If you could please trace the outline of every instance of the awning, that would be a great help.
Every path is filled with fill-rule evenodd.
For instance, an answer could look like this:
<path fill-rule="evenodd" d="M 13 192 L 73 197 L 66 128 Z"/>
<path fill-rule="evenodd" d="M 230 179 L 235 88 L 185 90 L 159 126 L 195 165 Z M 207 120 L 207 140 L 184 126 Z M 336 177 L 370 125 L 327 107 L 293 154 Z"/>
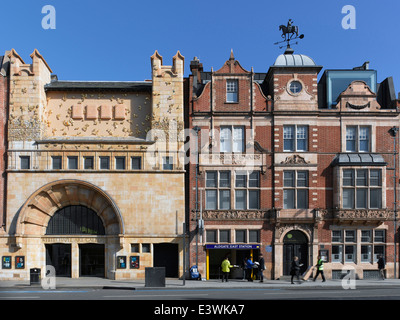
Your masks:
<path fill-rule="evenodd" d="M 386 166 L 387 164 L 384 159 L 382 155 L 378 154 L 368 153 L 341 153 L 336 155 L 332 162 L 331 166 Z"/>

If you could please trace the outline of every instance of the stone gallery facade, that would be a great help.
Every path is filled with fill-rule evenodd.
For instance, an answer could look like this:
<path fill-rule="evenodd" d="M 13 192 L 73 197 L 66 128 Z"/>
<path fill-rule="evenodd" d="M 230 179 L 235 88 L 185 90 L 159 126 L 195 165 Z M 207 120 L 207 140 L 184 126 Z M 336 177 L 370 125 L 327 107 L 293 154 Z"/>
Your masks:
<path fill-rule="evenodd" d="M 178 151 L 183 143 L 175 133 L 183 124 L 183 86 L 184 58 L 178 51 L 171 66 L 164 65 L 162 56 L 155 52 L 151 59 L 152 80 L 137 82 L 80 82 L 58 81 L 48 64 L 36 49 L 31 55 L 32 63 L 25 63 L 15 50 L 8 53 L 9 100 L 6 131 L 7 141 L 7 180 L 5 196 L 6 208 L 0 235 L 0 251 L 2 258 L 1 279 L 28 279 L 30 268 L 40 268 L 44 277 L 47 265 L 53 266 L 57 275 L 75 278 L 82 276 L 99 276 L 114 279 L 127 279 L 144 278 L 146 267 L 165 266 L 167 276 L 182 276 L 182 238 L 185 213 L 184 174 L 183 158 Z"/>
<path fill-rule="evenodd" d="M 266 263 L 266 279 L 277 279 L 289 274 L 292 258 L 297 255 L 305 267 L 315 264 L 319 254 L 325 259 L 326 278 L 340 278 L 344 270 L 353 269 L 359 278 L 377 277 L 377 258 L 382 255 L 387 263 L 387 277 L 394 277 L 394 259 L 400 255 L 395 248 L 395 189 L 398 185 L 398 135 L 393 128 L 399 127 L 399 106 L 391 76 L 378 83 L 376 70 L 370 69 L 368 63 L 352 69 L 324 70 L 311 58 L 288 49 L 268 69 L 257 72 L 244 68 L 233 55 L 217 70 L 204 71 L 202 63 L 195 57 L 190 63 L 190 74 L 184 78 L 184 57 L 178 52 L 172 59 L 172 65 L 164 65 L 162 56 L 156 51 L 150 58 L 151 80 L 115 82 L 59 81 L 37 49 L 31 55 L 32 63 L 25 63 L 14 49 L 0 56 L 0 222 L 1 280 L 28 280 L 30 268 L 40 268 L 43 277 L 50 265 L 57 275 L 71 277 L 96 276 L 114 279 L 144 279 L 146 267 L 166 267 L 166 277 L 180 277 L 196 264 L 204 278 L 219 278 L 221 260 L 228 254 L 232 263 L 240 266 L 245 256 L 257 261 L 262 253 Z M 243 270 L 234 267 L 230 277 L 243 278 Z M 188 255 L 184 267 L 184 239 Z"/>

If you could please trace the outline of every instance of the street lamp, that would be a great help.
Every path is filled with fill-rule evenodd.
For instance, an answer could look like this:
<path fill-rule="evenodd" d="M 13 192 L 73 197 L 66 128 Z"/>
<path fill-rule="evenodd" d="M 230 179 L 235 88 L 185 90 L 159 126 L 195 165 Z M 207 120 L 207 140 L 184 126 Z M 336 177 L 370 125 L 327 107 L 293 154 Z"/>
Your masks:
<path fill-rule="evenodd" d="M 197 144 L 197 155 L 196 172 L 196 176 L 195 174 L 196 180 L 196 190 L 195 201 L 196 221 L 196 265 L 198 268 L 198 244 L 199 230 L 198 221 L 199 223 L 198 216 L 198 211 L 199 213 L 198 206 L 198 185 L 199 165 L 199 151 L 198 140 L 199 132 L 201 131 L 201 127 L 196 126 L 192 128 L 194 130 L 196 134 Z"/>
<path fill-rule="evenodd" d="M 396 137 L 397 133 L 399 130 L 399 128 L 394 126 L 390 130 L 390 132 L 394 139 L 394 155 L 393 153 L 394 161 L 394 173 L 393 178 L 394 186 L 393 184 L 394 190 L 394 279 L 398 278 L 397 277 L 397 246 L 396 242 L 397 228 L 397 179 L 397 169 L 396 156 L 397 152 L 396 143 Z"/>

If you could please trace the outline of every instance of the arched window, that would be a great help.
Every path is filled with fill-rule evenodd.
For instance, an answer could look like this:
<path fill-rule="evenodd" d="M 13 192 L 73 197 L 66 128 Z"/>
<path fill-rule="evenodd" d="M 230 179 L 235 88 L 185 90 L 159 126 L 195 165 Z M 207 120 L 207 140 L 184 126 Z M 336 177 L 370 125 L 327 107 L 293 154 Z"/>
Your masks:
<path fill-rule="evenodd" d="M 96 213 L 96 212 L 84 206 L 76 205 L 65 207 L 57 211 L 50 220 L 46 231 L 46 235 L 105 235 L 105 230 L 102 221 Z"/>

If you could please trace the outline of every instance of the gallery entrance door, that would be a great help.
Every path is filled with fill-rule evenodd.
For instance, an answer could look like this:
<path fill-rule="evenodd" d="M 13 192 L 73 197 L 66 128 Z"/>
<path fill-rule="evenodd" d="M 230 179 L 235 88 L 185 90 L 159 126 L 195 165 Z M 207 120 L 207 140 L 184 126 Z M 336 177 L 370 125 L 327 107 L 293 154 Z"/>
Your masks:
<path fill-rule="evenodd" d="M 56 276 L 71 277 L 71 244 L 45 244 L 46 252 L 46 265 L 52 265 L 55 269 Z"/>
<path fill-rule="evenodd" d="M 291 266 L 294 256 L 298 256 L 300 264 L 304 264 L 302 265 L 300 270 L 300 274 L 304 272 L 307 268 L 308 264 L 308 242 L 306 237 L 304 233 L 300 231 L 296 230 L 292 230 L 285 235 L 283 249 L 283 275 L 290 275 Z"/>

